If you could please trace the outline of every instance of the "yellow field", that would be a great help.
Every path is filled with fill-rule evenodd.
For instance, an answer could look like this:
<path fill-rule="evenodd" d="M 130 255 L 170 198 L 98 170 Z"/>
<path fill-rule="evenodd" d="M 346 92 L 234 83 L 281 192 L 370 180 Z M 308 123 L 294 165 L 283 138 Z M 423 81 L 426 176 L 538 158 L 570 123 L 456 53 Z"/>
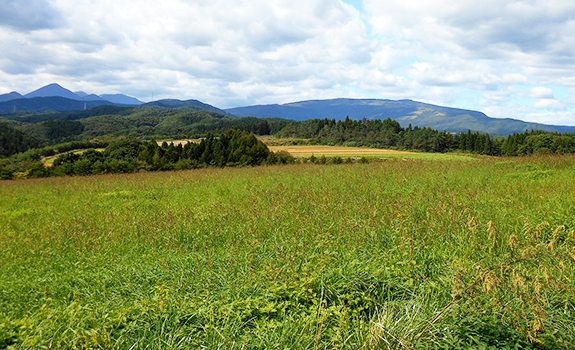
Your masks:
<path fill-rule="evenodd" d="M 319 156 L 323 155 L 328 156 L 376 156 L 389 155 L 408 154 L 412 154 L 413 152 L 371 148 L 355 147 L 329 146 L 315 145 L 286 145 L 284 146 L 268 146 L 269 149 L 274 152 L 282 151 L 286 151 L 295 156 L 309 156 L 314 155 Z"/>
<path fill-rule="evenodd" d="M 43 161 L 45 167 L 52 167 L 54 162 L 58 157 L 68 153 L 75 153 L 80 154 L 85 152 L 87 150 L 73 150 L 61 153 L 50 156 L 44 157 L 42 159 L 42 163 Z M 106 149 L 104 148 L 99 148 L 94 150 L 101 152 L 102 152 Z"/>
<path fill-rule="evenodd" d="M 189 142 L 196 143 L 200 143 L 201 139 L 186 139 L 182 140 L 161 140 L 157 141 L 158 145 L 162 146 L 163 142 L 167 142 L 168 144 L 172 143 L 176 146 L 178 146 L 180 144 L 183 146 Z"/>
<path fill-rule="evenodd" d="M 413 152 L 383 149 L 356 147 L 330 146 L 314 145 L 291 145 L 271 146 L 267 146 L 272 152 L 285 151 L 289 152 L 292 156 L 304 158 L 310 157 L 313 155 L 317 157 L 325 156 L 326 157 L 343 157 L 341 158 L 360 157 L 386 159 L 396 158 L 407 159 L 434 160 L 457 160 L 462 161 L 477 160 L 476 156 L 467 154 L 437 153 Z"/>

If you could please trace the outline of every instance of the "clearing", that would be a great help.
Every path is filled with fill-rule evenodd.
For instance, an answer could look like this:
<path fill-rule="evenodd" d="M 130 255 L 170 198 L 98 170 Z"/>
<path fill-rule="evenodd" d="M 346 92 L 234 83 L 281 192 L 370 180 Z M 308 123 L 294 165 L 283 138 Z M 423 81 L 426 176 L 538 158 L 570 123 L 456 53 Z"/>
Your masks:
<path fill-rule="evenodd" d="M 468 160 L 477 159 L 475 156 L 466 154 L 453 154 L 416 152 L 360 147 L 331 146 L 317 145 L 293 145 L 267 146 L 273 152 L 286 151 L 295 157 L 309 157 L 313 156 L 340 157 L 365 157 L 385 159 L 390 158 L 416 159 L 437 160 Z"/>
<path fill-rule="evenodd" d="M 312 145 L 287 145 L 283 146 L 268 146 L 269 149 L 274 152 L 282 151 L 286 151 L 295 156 L 309 156 L 314 155 L 337 156 L 361 156 L 384 155 L 411 154 L 415 152 L 412 152 L 371 148 L 353 147 L 335 146 Z"/>

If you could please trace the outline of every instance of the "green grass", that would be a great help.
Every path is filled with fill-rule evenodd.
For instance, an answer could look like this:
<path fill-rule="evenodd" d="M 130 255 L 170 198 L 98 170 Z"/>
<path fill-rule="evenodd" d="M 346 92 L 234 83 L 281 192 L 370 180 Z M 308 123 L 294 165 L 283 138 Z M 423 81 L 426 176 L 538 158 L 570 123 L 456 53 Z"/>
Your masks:
<path fill-rule="evenodd" d="M 0 348 L 106 348 L 129 349 L 159 348 L 260 349 L 400 348 L 410 346 L 433 349 L 504 348 L 569 349 L 575 347 L 575 234 L 575 157 L 485 159 L 469 162 L 390 159 L 384 163 L 327 165 L 301 164 L 286 166 L 66 178 L 0 182 Z"/>

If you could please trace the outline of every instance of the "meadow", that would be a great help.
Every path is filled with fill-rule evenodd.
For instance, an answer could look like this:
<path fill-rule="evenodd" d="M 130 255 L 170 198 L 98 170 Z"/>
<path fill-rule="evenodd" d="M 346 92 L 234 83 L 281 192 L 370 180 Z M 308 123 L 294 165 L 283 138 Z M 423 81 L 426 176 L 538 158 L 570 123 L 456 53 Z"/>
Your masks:
<path fill-rule="evenodd" d="M 314 157 L 322 157 L 358 158 L 369 158 L 373 160 L 384 160 L 396 158 L 407 159 L 434 160 L 462 160 L 464 161 L 476 159 L 477 157 L 470 154 L 442 153 L 434 153 L 416 152 L 386 149 L 365 147 L 327 146 L 329 145 L 272 145 L 267 147 L 273 152 L 284 151 L 290 153 L 293 157 L 303 159 Z"/>
<path fill-rule="evenodd" d="M 330 165 L 304 164 L 234 168 L 4 181 L 0 184 L 0 348 L 89 349 L 451 349 L 571 349 L 575 347 L 575 156 L 549 156 L 513 158 L 478 158 L 470 162 L 446 159 L 391 159 L 381 162 Z"/>
<path fill-rule="evenodd" d="M 358 147 L 332 146 L 320 145 L 288 145 L 284 146 L 268 146 L 271 152 L 286 151 L 293 155 L 310 157 L 312 155 L 321 156 L 319 155 L 332 156 L 381 156 L 390 155 L 409 154 L 413 152 L 391 150 L 387 149 L 368 148 Z"/>

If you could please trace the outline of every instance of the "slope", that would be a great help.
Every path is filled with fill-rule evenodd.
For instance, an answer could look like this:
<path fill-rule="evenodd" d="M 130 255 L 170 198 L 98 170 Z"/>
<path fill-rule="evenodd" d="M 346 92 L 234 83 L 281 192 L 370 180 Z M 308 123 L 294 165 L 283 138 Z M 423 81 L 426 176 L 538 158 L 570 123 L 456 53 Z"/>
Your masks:
<path fill-rule="evenodd" d="M 79 111 L 103 105 L 113 105 L 113 103 L 104 100 L 92 101 L 82 101 L 56 96 L 46 97 L 23 98 L 2 102 L 0 102 L 0 113 L 5 114 L 20 112 L 33 112 L 37 113 L 56 112 L 62 112 Z"/>
<path fill-rule="evenodd" d="M 239 118 L 227 116 L 206 110 L 199 110 L 159 108 L 122 107 L 102 106 L 89 110 L 80 112 L 24 116 L 9 120 L 18 125 L 18 129 L 33 137 L 46 143 L 51 144 L 97 138 L 103 138 L 110 139 L 118 137 L 141 138 L 193 138 L 205 135 L 209 132 L 220 133 L 231 128 L 261 135 L 266 135 L 279 130 L 289 122 L 284 120 L 243 117 Z"/>
<path fill-rule="evenodd" d="M 364 118 L 369 119 L 383 119 L 390 118 L 398 121 L 404 127 L 409 125 L 423 127 L 430 127 L 441 131 L 456 132 L 461 132 L 469 130 L 501 135 L 506 135 L 527 130 L 541 130 L 549 132 L 575 132 L 575 127 L 546 125 L 511 119 L 502 119 L 490 118 L 481 112 L 440 106 L 409 100 L 354 99 L 334 99 L 330 100 L 316 100 L 304 101 L 280 105 L 263 105 L 233 108 L 226 111 L 238 116 L 273 117 L 294 120 L 320 119 L 324 118 L 342 120 L 348 116 L 352 119 L 359 120 Z"/>
<path fill-rule="evenodd" d="M 218 113 L 224 115 L 230 114 L 224 110 L 218 108 L 213 106 L 194 99 L 187 100 L 169 99 L 164 99 L 147 103 L 142 105 L 141 107 L 155 107 L 173 109 L 179 108 L 183 109 L 196 110 L 206 110 Z"/>

